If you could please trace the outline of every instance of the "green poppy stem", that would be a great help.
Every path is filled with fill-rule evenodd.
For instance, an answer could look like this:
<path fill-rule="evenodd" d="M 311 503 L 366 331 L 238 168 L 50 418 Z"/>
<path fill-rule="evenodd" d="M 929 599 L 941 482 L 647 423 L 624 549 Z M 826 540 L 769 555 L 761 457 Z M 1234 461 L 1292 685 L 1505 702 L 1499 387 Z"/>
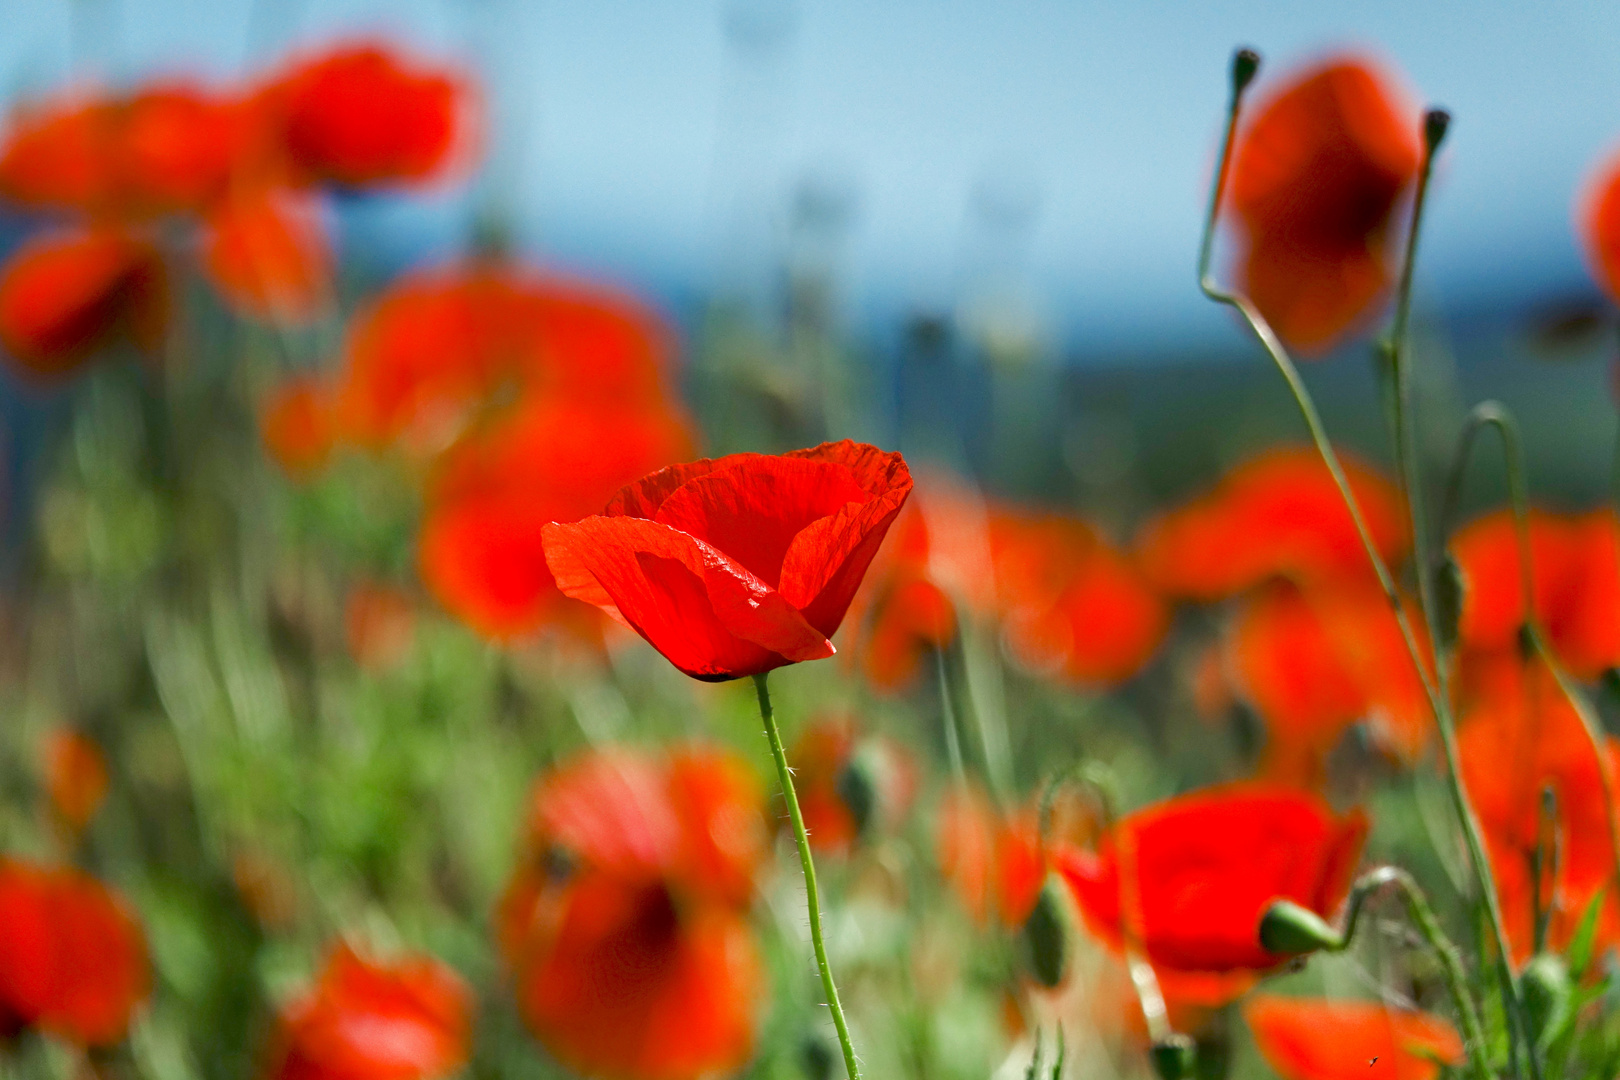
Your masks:
<path fill-rule="evenodd" d="M 817 881 L 806 829 L 792 779 L 792 774 L 775 719 L 767 685 L 767 674 L 761 673 L 753 676 L 763 723 L 788 811 L 800 858 L 806 893 L 809 925 L 817 966 L 844 1057 L 849 1080 L 860 1080 L 860 1069 L 826 952 L 822 929 Z"/>

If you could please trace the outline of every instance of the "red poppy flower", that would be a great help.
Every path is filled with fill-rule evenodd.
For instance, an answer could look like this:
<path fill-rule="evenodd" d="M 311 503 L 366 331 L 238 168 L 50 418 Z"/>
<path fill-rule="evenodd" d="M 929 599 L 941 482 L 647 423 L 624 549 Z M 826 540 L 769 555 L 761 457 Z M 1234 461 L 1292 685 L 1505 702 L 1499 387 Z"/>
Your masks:
<path fill-rule="evenodd" d="M 834 653 L 831 641 L 877 548 L 909 494 L 913 482 L 901 456 L 845 440 L 779 456 L 741 454 L 669 467 L 621 490 L 600 516 L 543 528 L 546 559 L 563 594 L 593 603 L 640 634 L 684 674 L 714 682 L 764 672 L 785 664 L 828 657 Z"/>
<path fill-rule="evenodd" d="M 1244 697 L 1264 721 L 1268 735 L 1265 775 L 1272 780 L 1310 787 L 1320 782 L 1326 758 L 1347 727 L 1365 721 L 1373 737 L 1394 755 L 1407 762 L 1415 761 L 1426 747 L 1432 722 L 1428 701 L 1398 625 L 1381 590 L 1366 585 L 1301 587 L 1277 580 L 1246 598 L 1227 636 L 1228 665 Z M 1415 628 L 1422 624 L 1414 610 L 1408 613 Z"/>
<path fill-rule="evenodd" d="M 472 91 L 460 75 L 425 65 L 379 44 L 346 45 L 297 65 L 279 84 L 286 150 L 297 169 L 314 180 L 353 187 L 427 180 L 443 172 L 470 140 Z"/>
<path fill-rule="evenodd" d="M 1612 299 L 1620 298 L 1620 156 L 1603 162 L 1576 202 L 1576 230 L 1584 244 L 1593 276 Z"/>
<path fill-rule="evenodd" d="M 873 604 L 874 614 L 862 640 L 861 661 L 867 677 L 878 689 L 895 690 L 910 684 L 916 677 L 929 650 L 944 648 L 954 640 L 957 631 L 955 609 L 946 593 L 925 576 L 909 576 L 890 582 Z"/>
<path fill-rule="evenodd" d="M 1450 1023 L 1432 1014 L 1398 1010 L 1374 1001 L 1308 999 L 1258 994 L 1245 1003 L 1244 1014 L 1265 1061 L 1285 1080 L 1436 1080 L 1442 1064 L 1460 1067 L 1465 1056 L 1462 1041 Z"/>
<path fill-rule="evenodd" d="M 117 108 L 111 100 L 78 90 L 48 100 L 28 104 L 12 112 L 0 157 L 0 195 L 23 206 L 84 211 L 104 211 L 116 202 L 119 185 L 112 150 L 112 134 L 117 122 Z"/>
<path fill-rule="evenodd" d="M 1162 600 L 1147 584 L 1140 572 L 1090 525 L 1078 519 L 1002 511 L 992 518 L 991 537 L 1004 639 L 1012 655 L 1031 670 L 1054 674 L 1076 683 L 1104 687 L 1116 685 L 1135 675 L 1152 657 L 1169 626 L 1169 612 Z"/>
<path fill-rule="evenodd" d="M 49 868 L 13 860 L 0 860 L 0 1030 L 17 1025 L 31 1026 L 88 1046 L 115 1043 L 125 1035 L 133 1012 L 145 999 L 150 985 L 145 944 L 138 922 L 122 899 L 96 880 L 72 868 Z"/>
<path fill-rule="evenodd" d="M 1329 918 L 1348 890 L 1368 824 L 1359 810 L 1340 818 L 1317 798 L 1286 788 L 1257 784 L 1239 784 L 1193 792 L 1139 810 L 1122 818 L 1094 853 L 1064 847 L 1053 854 L 1055 865 L 1070 885 L 1088 925 L 1112 947 L 1121 946 L 1123 919 L 1131 918 L 1133 935 L 1164 980 L 1182 976 L 1237 974 L 1270 970 L 1287 960 L 1262 948 L 1257 937 L 1260 920 L 1274 899 L 1287 898 Z"/>
<path fill-rule="evenodd" d="M 154 351 L 161 345 L 167 327 L 167 286 L 160 256 L 152 246 L 123 230 L 99 227 L 48 232 L 27 240 L 0 269 L 0 342 L 31 377 L 56 379 L 72 371 L 98 350 L 126 337 L 144 350 Z"/>
<path fill-rule="evenodd" d="M 530 854 L 507 890 L 498 917 L 502 950 L 516 977 L 519 1009 L 533 1032 L 561 1062 L 584 1074 L 627 1080 L 689 1080 L 736 1069 L 752 1051 L 755 1014 L 765 988 L 758 953 L 746 913 L 756 874 L 767 852 L 760 789 L 734 757 L 693 750 L 662 761 L 618 751 L 589 754 L 543 778 L 534 792 L 527 845 Z"/>
<path fill-rule="evenodd" d="M 297 479 L 307 479 L 322 469 L 330 456 L 334 440 L 333 417 L 328 393 L 318 380 L 310 377 L 294 377 L 284 382 L 273 390 L 262 409 L 260 421 L 261 438 L 268 453 L 289 475 Z"/>
<path fill-rule="evenodd" d="M 1546 668 L 1509 653 L 1470 664 L 1464 688 L 1465 702 L 1459 740 L 1461 774 L 1483 830 L 1501 901 L 1506 932 L 1517 962 L 1529 958 L 1533 941 L 1536 879 L 1532 875 L 1532 862 L 1544 841 L 1558 845 L 1557 880 L 1547 876 L 1539 884 L 1543 909 L 1551 911 L 1550 939 L 1553 949 L 1564 949 L 1596 891 L 1610 885 L 1615 868 L 1598 760 L 1577 714 Z M 1620 900 L 1611 890 L 1604 903 L 1598 927 L 1601 943 L 1620 941 Z M 1548 785 L 1554 790 L 1556 817 L 1549 832 L 1543 831 L 1541 795 Z M 1620 775 L 1620 747 L 1611 738 L 1607 743 L 1612 775 Z"/>
<path fill-rule="evenodd" d="M 473 262 L 411 275 L 390 288 L 355 319 L 347 344 L 342 416 L 346 437 L 377 449 L 402 440 L 432 452 L 451 442 L 492 399 L 543 396 L 618 408 L 652 408 L 665 404 L 673 338 L 659 317 L 634 298 L 616 290 L 502 263 Z"/>
<path fill-rule="evenodd" d="M 118 180 L 125 189 L 124 200 L 132 207 L 151 212 L 200 211 L 223 194 L 247 145 L 250 111 L 235 101 L 183 83 L 147 87 L 119 106 L 116 139 Z"/>
<path fill-rule="evenodd" d="M 1417 177 L 1421 161 L 1420 113 L 1394 79 L 1370 59 L 1338 56 L 1308 69 L 1255 108 L 1234 145 L 1229 199 L 1245 233 L 1246 247 L 1238 273 L 1246 292 L 1283 340 L 1305 352 L 1322 352 L 1374 311 L 1393 283 L 1396 256 L 1388 237 L 1398 204 Z"/>
<path fill-rule="evenodd" d="M 350 654 L 363 669 L 380 670 L 393 666 L 405 658 L 413 644 L 415 632 L 415 605 L 410 596 L 400 589 L 382 582 L 361 580 L 350 587 L 344 606 L 344 631 Z"/>
<path fill-rule="evenodd" d="M 610 409 L 539 397 L 516 406 L 509 417 L 463 440 L 444 455 L 431 482 L 419 545 L 419 564 L 424 582 L 446 608 L 484 635 L 507 641 L 533 632 L 573 608 L 585 608 L 559 593 L 543 551 L 542 530 L 549 522 L 578 520 L 598 509 L 620 486 L 689 452 L 692 438 L 685 419 L 671 410 Z"/>
<path fill-rule="evenodd" d="M 947 792 L 936 812 L 936 853 L 943 876 L 976 922 L 986 926 L 993 919 L 1010 928 L 1021 926 L 1034 908 L 1047 873 L 1047 857 L 1041 843 L 1036 810 L 1031 806 L 1006 815 L 999 813 L 983 789 L 972 785 L 957 785 Z"/>
<path fill-rule="evenodd" d="M 105 758 L 97 744 L 82 733 L 60 727 L 48 733 L 42 745 L 42 762 L 46 789 L 53 807 L 62 820 L 77 833 L 85 827 L 103 802 L 108 786 L 108 772 Z"/>
<path fill-rule="evenodd" d="M 234 195 L 213 206 L 204 223 L 202 265 L 210 281 L 229 305 L 246 316 L 270 321 L 298 323 L 314 320 L 329 300 L 333 258 L 318 204 L 308 195 L 284 188 L 266 188 Z"/>
<path fill-rule="evenodd" d="M 1589 679 L 1620 663 L 1620 534 L 1613 511 L 1601 510 L 1573 517 L 1533 511 L 1530 521 L 1532 582 L 1538 616 L 1559 659 L 1578 677 Z M 1459 635 L 1464 647 L 1492 653 L 1513 647 L 1525 617 L 1516 533 L 1510 511 L 1500 510 L 1474 521 L 1456 534 L 1450 548 L 1462 573 L 1464 589 Z"/>
<path fill-rule="evenodd" d="M 1196 600 L 1217 600 L 1236 594 L 1274 575 L 1302 581 L 1348 578 L 1373 581 L 1373 572 L 1351 517 L 1328 470 L 1313 449 L 1287 448 L 1269 450 L 1233 470 L 1210 492 L 1164 514 L 1145 526 L 1138 538 L 1139 560 L 1150 582 L 1167 593 Z M 1380 555 L 1390 562 L 1405 553 L 1408 541 L 1400 494 L 1392 481 L 1346 455 L 1340 455 L 1352 490 Z"/>
<path fill-rule="evenodd" d="M 456 1071 L 467 1059 L 470 1034 L 471 994 L 452 970 L 430 956 L 413 956 L 391 964 L 379 964 L 360 957 L 345 943 L 334 948 L 315 987 L 284 1009 L 269 1075 L 274 1080 L 430 1080 Z"/>

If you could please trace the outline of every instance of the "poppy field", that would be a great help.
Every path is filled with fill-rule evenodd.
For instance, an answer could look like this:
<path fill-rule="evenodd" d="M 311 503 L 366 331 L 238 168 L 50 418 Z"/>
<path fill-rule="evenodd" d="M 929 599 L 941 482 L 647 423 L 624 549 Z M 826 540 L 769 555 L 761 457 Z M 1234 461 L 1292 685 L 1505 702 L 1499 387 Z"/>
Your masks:
<path fill-rule="evenodd" d="M 1361 52 L 1272 59 L 1243 48 L 1197 109 L 1211 132 L 1207 217 L 1187 283 L 1243 327 L 1250 365 L 1284 390 L 1293 437 L 1108 506 L 938 450 L 976 437 L 938 421 L 920 437 L 878 415 L 897 390 L 802 305 L 778 333 L 721 308 L 684 322 L 651 294 L 526 253 L 495 214 L 474 222 L 455 252 L 397 266 L 338 240 L 343 214 L 475 184 L 493 129 L 476 72 L 378 37 L 296 48 L 235 83 L 147 75 L 115 86 L 69 84 L 15 97 L 0 133 L 0 203 L 22 230 L 0 263 L 0 325 L 9 418 L 35 449 L 9 469 L 0 626 L 0 1080 L 836 1079 L 1371 1080 L 1609 1080 L 1620 1068 L 1620 544 L 1620 503 L 1539 500 L 1517 418 L 1500 402 L 1469 403 L 1461 423 L 1427 412 L 1412 289 L 1427 205 L 1443 198 L 1451 115 L 1423 105 L 1399 71 Z M 1586 189 L 1568 192 L 1595 289 L 1620 301 L 1620 164 L 1595 160 Z M 1377 452 L 1342 445 L 1300 370 L 1359 363 L 1386 440 Z M 920 356 L 943 330 L 920 321 L 910 335 Z M 986 398 L 1013 378 L 987 364 Z M 1487 473 L 1504 498 L 1471 498 Z"/>

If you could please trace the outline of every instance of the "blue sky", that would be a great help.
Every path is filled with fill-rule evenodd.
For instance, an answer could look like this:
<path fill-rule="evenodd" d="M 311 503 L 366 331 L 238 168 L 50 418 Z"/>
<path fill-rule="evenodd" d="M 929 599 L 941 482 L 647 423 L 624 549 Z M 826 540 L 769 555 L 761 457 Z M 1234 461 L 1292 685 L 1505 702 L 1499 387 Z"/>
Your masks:
<path fill-rule="evenodd" d="M 1570 200 L 1595 160 L 1620 146 L 1620 5 L 1588 3 L 1430 2 L 1093 2 L 1089 0 L 617 0 L 371 0 L 259 0 L 260 8 L 217 0 L 79 0 L 93 28 L 85 47 L 117 76 L 190 68 L 226 75 L 250 63 L 246 26 L 256 16 L 267 44 L 315 40 L 343 31 L 387 31 L 428 50 L 478 58 L 492 78 L 499 177 L 513 195 L 524 241 L 550 258 L 628 277 L 679 303 L 713 280 L 726 188 L 715 167 L 738 142 L 781 204 L 802 176 L 819 176 L 853 206 L 842 263 L 851 319 L 878 322 L 910 308 L 948 306 L 981 247 L 969 206 L 975 188 L 1011 191 L 1034 208 L 1021 257 L 1063 341 L 1085 353 L 1192 346 L 1229 340 L 1230 324 L 1196 295 L 1190 271 L 1232 45 L 1259 47 L 1275 72 L 1333 46 L 1367 46 L 1404 72 L 1417 93 L 1457 116 L 1424 247 L 1422 286 L 1427 302 L 1449 312 L 1503 311 L 1588 288 L 1570 226 Z M 61 0 L 12 0 L 0 49 L 1 88 L 49 87 L 70 69 L 70 7 Z M 464 198 L 444 195 L 365 210 L 355 234 L 391 237 L 402 254 L 452 246 L 467 218 Z M 791 24 L 767 76 L 751 77 L 728 48 L 721 17 L 740 6 L 746 15 L 783 15 Z"/>

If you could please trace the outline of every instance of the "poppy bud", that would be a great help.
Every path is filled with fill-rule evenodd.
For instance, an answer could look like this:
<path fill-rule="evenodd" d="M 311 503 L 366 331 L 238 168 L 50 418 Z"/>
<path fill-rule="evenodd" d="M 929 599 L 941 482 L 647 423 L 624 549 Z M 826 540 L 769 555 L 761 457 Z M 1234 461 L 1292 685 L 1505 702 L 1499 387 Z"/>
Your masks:
<path fill-rule="evenodd" d="M 1466 582 L 1459 563 L 1448 553 L 1436 569 L 1433 577 L 1435 610 L 1435 623 L 1441 646 L 1448 650 L 1454 647 L 1458 639 L 1466 588 Z"/>
<path fill-rule="evenodd" d="M 1233 55 L 1231 70 L 1231 76 L 1234 92 L 1240 94 L 1254 78 L 1260 66 L 1261 58 L 1255 50 L 1248 48 L 1240 48 Z"/>
<path fill-rule="evenodd" d="M 1067 977 L 1077 925 L 1073 897 L 1059 876 L 1049 873 L 1040 891 L 1035 904 L 1023 927 L 1024 938 L 1028 948 L 1030 967 L 1037 980 L 1046 987 L 1058 987 Z"/>
<path fill-rule="evenodd" d="M 1303 955 L 1321 950 L 1336 951 L 1344 946 L 1344 940 L 1321 916 L 1298 904 L 1287 900 L 1277 900 L 1266 911 L 1259 924 L 1259 941 L 1263 948 L 1274 953 L 1287 956 Z"/>
<path fill-rule="evenodd" d="M 1153 1044 L 1150 1054 L 1156 1075 L 1162 1080 L 1181 1080 L 1192 1075 L 1196 1067 L 1197 1053 L 1196 1043 L 1189 1037 L 1182 1034 L 1173 1034 Z"/>
<path fill-rule="evenodd" d="M 1567 965 L 1561 957 L 1544 951 L 1529 960 L 1520 977 L 1531 1033 L 1539 1045 L 1546 1045 L 1563 1024 L 1569 1010 L 1573 984 Z"/>
<path fill-rule="evenodd" d="M 1448 130 L 1451 119 L 1449 111 L 1436 108 L 1428 111 L 1425 116 L 1424 127 L 1424 133 L 1427 150 L 1431 156 L 1436 152 L 1444 139 Z"/>

